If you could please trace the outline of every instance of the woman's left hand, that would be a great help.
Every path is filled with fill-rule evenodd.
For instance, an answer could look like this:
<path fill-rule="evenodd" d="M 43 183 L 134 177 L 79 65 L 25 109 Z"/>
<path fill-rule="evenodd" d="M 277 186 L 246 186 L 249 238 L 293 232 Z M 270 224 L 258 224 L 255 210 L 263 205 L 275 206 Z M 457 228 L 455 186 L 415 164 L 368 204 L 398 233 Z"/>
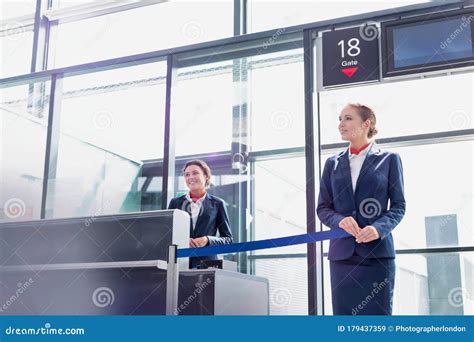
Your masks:
<path fill-rule="evenodd" d="M 371 226 L 366 226 L 365 228 L 361 229 L 357 235 L 356 236 L 356 242 L 361 243 L 365 243 L 370 242 L 379 238 L 380 236 L 378 232 L 375 227 Z"/>
<path fill-rule="evenodd" d="M 204 237 L 192 238 L 190 240 L 190 244 L 189 242 L 190 247 L 195 248 L 199 247 L 203 247 L 207 245 L 208 243 L 208 239 L 206 236 L 202 236 Z"/>

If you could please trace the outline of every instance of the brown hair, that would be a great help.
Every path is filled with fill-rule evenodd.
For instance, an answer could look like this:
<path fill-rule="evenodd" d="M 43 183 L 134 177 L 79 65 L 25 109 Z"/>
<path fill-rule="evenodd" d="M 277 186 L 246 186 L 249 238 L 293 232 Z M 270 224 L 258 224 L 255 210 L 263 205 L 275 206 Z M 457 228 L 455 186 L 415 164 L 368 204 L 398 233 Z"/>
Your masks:
<path fill-rule="evenodd" d="M 373 110 L 373 109 L 368 106 L 358 103 L 348 103 L 347 105 L 357 110 L 358 113 L 362 120 L 363 121 L 370 120 L 371 123 L 369 129 L 368 134 L 368 138 L 371 138 L 378 133 L 378 129 L 376 127 L 376 116 Z"/>
<path fill-rule="evenodd" d="M 184 173 L 187 167 L 193 165 L 200 167 L 204 174 L 204 175 L 208 177 L 205 185 L 207 188 L 210 184 L 210 180 L 212 175 L 211 170 L 207 163 L 203 161 L 198 159 L 194 159 L 187 162 L 185 164 L 182 170 L 183 174 Z"/>

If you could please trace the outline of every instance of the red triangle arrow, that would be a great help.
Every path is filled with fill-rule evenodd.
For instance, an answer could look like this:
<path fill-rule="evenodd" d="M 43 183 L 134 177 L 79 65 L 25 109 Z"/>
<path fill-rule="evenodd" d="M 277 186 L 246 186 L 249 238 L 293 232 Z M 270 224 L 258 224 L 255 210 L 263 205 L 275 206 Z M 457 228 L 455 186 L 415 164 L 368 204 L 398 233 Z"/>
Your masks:
<path fill-rule="evenodd" d="M 353 68 L 349 68 L 341 69 L 341 70 L 346 76 L 351 77 L 355 74 L 354 73 L 358 70 L 358 67 L 351 67 Z"/>

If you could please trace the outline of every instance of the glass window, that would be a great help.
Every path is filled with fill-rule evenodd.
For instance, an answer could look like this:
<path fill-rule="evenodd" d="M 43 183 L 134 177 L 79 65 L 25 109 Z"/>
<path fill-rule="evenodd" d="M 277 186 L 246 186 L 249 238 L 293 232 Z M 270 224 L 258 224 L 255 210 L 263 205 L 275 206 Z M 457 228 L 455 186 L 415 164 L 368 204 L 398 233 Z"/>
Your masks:
<path fill-rule="evenodd" d="M 258 40 L 224 48 L 220 51 L 222 55 L 216 55 L 215 51 L 203 51 L 195 52 L 195 56 L 188 53 L 178 57 L 177 65 L 185 65 L 178 69 L 178 76 L 173 88 L 173 113 L 176 123 L 176 136 L 175 151 L 178 156 L 231 150 L 232 143 L 240 143 L 248 151 L 257 151 L 304 146 L 304 85 L 303 48 L 294 48 L 301 44 L 301 34 L 279 36 L 275 41 Z M 283 45 L 290 50 L 266 53 L 266 47 L 278 48 L 278 43 Z M 193 58 L 199 61 L 218 60 L 217 62 L 188 66 L 193 63 Z M 248 57 L 238 58 L 239 50 Z M 224 60 L 228 55 L 235 56 L 233 60 Z M 208 53 L 212 54 L 202 58 Z"/>
<path fill-rule="evenodd" d="M 60 133 L 58 157 L 56 173 L 49 181 L 47 208 L 49 217 L 69 217 L 91 215 L 100 215 L 134 211 L 140 211 L 140 182 L 142 159 L 163 158 L 163 139 L 164 125 L 166 62 L 158 62 L 143 65 L 64 78 L 60 117 Z"/>
<path fill-rule="evenodd" d="M 303 234 L 307 233 L 306 216 L 306 192 L 305 157 L 299 157 L 295 158 L 289 158 L 255 162 L 254 192 L 255 196 L 253 225 L 254 233 L 254 239 L 257 240 Z M 295 253 L 306 253 L 307 249 L 305 244 L 267 250 L 257 250 L 254 254 Z"/>
<path fill-rule="evenodd" d="M 474 307 L 473 271 L 474 261 L 474 253 L 446 253 L 410 254 L 397 256 L 397 269 L 396 273 L 393 314 L 397 315 L 472 315 Z M 405 294 L 413 294 L 408 296 Z"/>
<path fill-rule="evenodd" d="M 200 2 L 184 1 L 166 2 L 95 17 L 58 25 L 57 32 L 55 62 L 49 65 L 49 68 L 53 68 L 130 55 L 151 51 L 186 45 L 233 36 L 233 0 Z"/>
<path fill-rule="evenodd" d="M 231 61 L 227 61 L 182 68 L 178 69 L 177 82 L 173 85 L 172 102 L 172 113 L 175 123 L 175 154 L 179 156 L 231 150 L 232 136 L 232 114 L 234 90 Z"/>
<path fill-rule="evenodd" d="M 457 75 L 380 84 L 320 92 L 321 124 L 321 144 L 337 143 L 341 141 L 338 129 L 338 115 L 347 102 L 358 102 L 372 106 L 377 116 L 377 125 L 379 132 L 375 138 L 382 138 L 466 129 L 474 128 L 473 111 L 474 75 L 470 73 Z M 450 93 L 446 95 L 446 89 L 457 89 Z"/>
<path fill-rule="evenodd" d="M 474 245 L 473 222 L 473 187 L 474 173 L 472 161 L 474 142 L 470 141 L 443 143 L 390 149 L 400 154 L 403 162 L 407 208 L 405 216 L 401 223 L 393 232 L 397 249 L 429 247 L 470 246 Z M 459 167 L 459 156 L 469 156 L 463 165 Z M 422 155 L 423 162 L 419 163 Z"/>
<path fill-rule="evenodd" d="M 306 258 L 282 258 L 278 259 L 255 259 L 255 274 L 269 279 L 270 311 L 270 315 L 308 315 L 308 306 L 307 265 Z"/>
<path fill-rule="evenodd" d="M 36 8 L 36 4 L 37 0 L 8 0 L 0 2 L 0 21 L 10 19 L 27 15 L 34 15 Z"/>
<path fill-rule="evenodd" d="M 255 32 L 313 22 L 363 13 L 413 4 L 427 2 L 427 0 L 389 0 L 377 1 L 371 0 L 367 1 L 354 1 L 302 0 L 295 1 L 279 0 L 249 0 L 249 32 Z"/>
<path fill-rule="evenodd" d="M 33 41 L 33 31 L 25 31 L 22 26 L 12 26 L 12 29 L 10 30 L 8 35 L 0 36 L 1 63 L 0 78 L 5 78 L 17 75 L 26 74 L 31 71 L 31 64 Z"/>
<path fill-rule="evenodd" d="M 303 234 L 307 233 L 306 216 L 306 192 L 305 157 L 296 157 L 255 162 L 254 167 L 255 171 L 252 184 L 254 184 L 254 200 L 251 236 L 253 240 L 258 240 Z M 307 253 L 306 243 L 292 246 L 253 251 L 255 274 L 269 278 L 270 285 L 270 311 L 272 315 L 308 315 L 307 261 L 305 257 L 291 257 L 291 253 Z M 259 259 L 258 255 L 286 255 L 284 259 L 277 256 L 271 258 Z"/>
<path fill-rule="evenodd" d="M 305 145 L 304 110 L 304 80 L 303 49 L 293 49 L 287 51 L 256 56 L 249 58 L 249 114 L 251 125 L 251 150 L 256 151 L 283 148 L 299 147 Z"/>
<path fill-rule="evenodd" d="M 0 89 L 0 204 L 2 208 L 0 212 L 0 221 L 21 221 L 39 219 L 41 214 L 41 207 L 47 128 L 48 123 L 49 97 L 50 86 L 48 82 L 23 85 Z"/>

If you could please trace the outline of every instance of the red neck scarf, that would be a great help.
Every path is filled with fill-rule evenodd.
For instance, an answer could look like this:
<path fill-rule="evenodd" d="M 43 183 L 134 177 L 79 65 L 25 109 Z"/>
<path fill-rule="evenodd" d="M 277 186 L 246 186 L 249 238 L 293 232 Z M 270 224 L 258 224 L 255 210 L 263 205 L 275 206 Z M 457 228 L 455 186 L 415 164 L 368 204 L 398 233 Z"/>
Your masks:
<path fill-rule="evenodd" d="M 190 191 L 189 195 L 190 193 L 190 198 L 191 198 L 193 202 L 195 202 L 201 198 L 205 196 L 204 195 L 207 193 L 205 192 L 202 193 L 202 194 L 195 196 L 197 195 L 193 195 Z"/>
<path fill-rule="evenodd" d="M 353 148 L 355 147 L 350 147 L 350 153 L 353 154 L 357 155 L 362 151 L 367 148 L 370 144 L 371 143 L 369 143 L 365 145 L 359 149 Z"/>

